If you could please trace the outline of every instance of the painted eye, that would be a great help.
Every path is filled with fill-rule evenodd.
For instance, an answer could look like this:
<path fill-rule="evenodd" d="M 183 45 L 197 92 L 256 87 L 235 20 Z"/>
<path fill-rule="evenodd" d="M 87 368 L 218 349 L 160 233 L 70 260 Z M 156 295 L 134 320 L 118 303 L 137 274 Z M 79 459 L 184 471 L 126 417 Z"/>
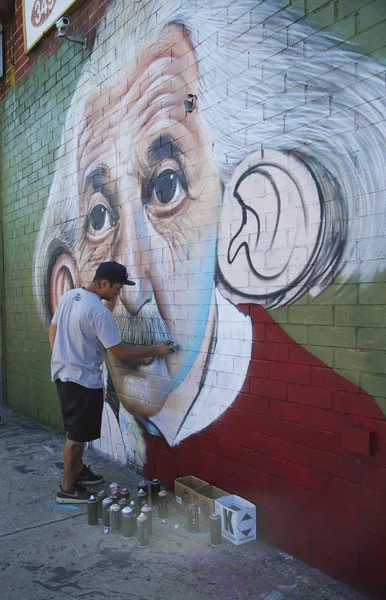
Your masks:
<path fill-rule="evenodd" d="M 184 183 L 181 178 L 177 173 L 177 172 L 171 169 L 166 169 L 159 174 L 154 181 L 154 191 L 158 201 L 163 204 L 168 204 L 173 201 L 178 199 L 184 187 Z"/>
<path fill-rule="evenodd" d="M 97 204 L 92 210 L 88 218 L 88 223 L 92 233 L 96 232 L 99 234 L 103 233 L 115 225 L 114 219 L 111 213 L 106 206 L 102 204 Z"/>

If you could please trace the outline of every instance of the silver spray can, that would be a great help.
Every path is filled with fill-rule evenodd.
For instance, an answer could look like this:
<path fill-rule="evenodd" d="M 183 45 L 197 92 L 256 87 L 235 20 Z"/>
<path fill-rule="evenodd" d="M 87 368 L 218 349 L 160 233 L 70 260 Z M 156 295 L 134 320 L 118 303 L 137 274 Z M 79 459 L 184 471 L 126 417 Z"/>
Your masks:
<path fill-rule="evenodd" d="M 99 519 L 102 519 L 103 517 L 102 504 L 103 500 L 107 497 L 107 493 L 103 490 L 97 493 L 98 505 L 98 515 Z"/>
<path fill-rule="evenodd" d="M 197 533 L 199 530 L 199 518 L 198 507 L 194 504 L 189 504 L 187 508 L 187 518 L 188 532 L 191 533 Z"/>
<path fill-rule="evenodd" d="M 210 515 L 210 542 L 212 546 L 217 546 L 222 543 L 221 522 L 221 516 L 217 513 Z"/>
<path fill-rule="evenodd" d="M 103 526 L 106 530 L 110 528 L 110 516 L 109 509 L 113 502 L 111 498 L 107 496 L 102 502 L 102 512 Z"/>
<path fill-rule="evenodd" d="M 152 534 L 152 514 L 153 512 L 152 507 L 147 504 L 146 504 L 142 507 L 141 512 L 147 516 L 148 520 L 148 535 L 151 536 Z"/>
<path fill-rule="evenodd" d="M 91 526 L 97 526 L 99 521 L 98 512 L 98 499 L 94 496 L 93 495 L 89 498 L 88 503 L 88 525 Z"/>
<path fill-rule="evenodd" d="M 137 542 L 139 547 L 145 547 L 149 545 L 148 521 L 148 519 L 144 513 L 141 513 L 137 519 Z"/>
<path fill-rule="evenodd" d="M 110 513 L 110 529 L 112 533 L 116 533 L 120 531 L 121 529 L 121 507 L 117 504 L 113 503 L 110 507 L 109 511 Z"/>
<path fill-rule="evenodd" d="M 144 503 L 148 504 L 148 497 L 149 493 L 148 488 L 148 483 L 144 480 L 143 480 L 138 483 L 138 492 L 139 492 L 141 488 L 145 493 L 146 494 L 146 498 Z"/>
<path fill-rule="evenodd" d="M 128 506 L 122 509 L 121 518 L 121 529 L 123 537 L 129 538 L 133 537 L 136 531 L 136 519 L 133 513 L 133 510 Z"/>
<path fill-rule="evenodd" d="M 135 524 L 135 533 L 137 530 L 137 518 L 139 514 L 138 506 L 135 500 L 134 499 L 130 501 L 129 506 L 132 510 Z"/>
<path fill-rule="evenodd" d="M 137 496 L 137 501 L 139 509 L 139 511 L 141 510 L 142 506 L 144 506 L 146 504 L 147 496 L 146 492 L 144 489 L 140 488 L 138 491 Z"/>

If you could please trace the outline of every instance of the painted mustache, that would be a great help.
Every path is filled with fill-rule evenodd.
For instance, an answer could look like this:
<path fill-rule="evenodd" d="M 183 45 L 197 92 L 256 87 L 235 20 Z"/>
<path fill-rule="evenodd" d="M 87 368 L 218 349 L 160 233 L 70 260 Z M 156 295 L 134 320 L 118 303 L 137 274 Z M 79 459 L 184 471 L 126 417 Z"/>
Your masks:
<path fill-rule="evenodd" d="M 137 315 L 133 316 L 129 314 L 120 314 L 116 315 L 116 320 L 119 332 L 122 338 L 123 343 L 129 345 L 151 345 L 155 343 L 170 340 L 171 336 L 165 322 L 157 310 L 146 304 Z"/>

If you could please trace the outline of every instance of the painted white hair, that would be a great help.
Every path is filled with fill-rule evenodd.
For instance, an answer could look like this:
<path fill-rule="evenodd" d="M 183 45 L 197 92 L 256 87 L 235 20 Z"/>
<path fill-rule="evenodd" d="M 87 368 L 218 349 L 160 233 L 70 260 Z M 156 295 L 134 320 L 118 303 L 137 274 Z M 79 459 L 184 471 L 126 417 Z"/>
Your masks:
<path fill-rule="evenodd" d="M 183 23 L 191 40 L 198 63 L 199 77 L 198 108 L 215 139 L 214 154 L 223 186 L 227 184 L 238 164 L 252 152 L 273 150 L 285 153 L 296 152 L 323 166 L 324 172 L 337 183 L 346 223 L 339 231 L 342 238 L 338 264 L 332 264 L 328 274 L 331 280 L 338 272 L 345 280 L 354 275 L 371 282 L 385 255 L 385 226 L 384 191 L 386 187 L 385 141 L 386 134 L 384 65 L 359 53 L 329 33 L 319 32 L 276 0 L 257 2 L 252 0 L 224 1 L 163 0 L 121 1 L 116 0 L 106 13 L 99 27 L 93 50 L 79 81 L 65 121 L 55 175 L 35 250 L 35 291 L 39 311 L 43 319 L 49 318 L 48 289 L 51 271 L 57 255 L 67 251 L 74 256 L 78 237 L 83 234 L 78 228 L 79 209 L 77 173 L 78 127 L 89 96 L 105 90 L 135 71 L 137 57 L 160 33 L 168 23 Z"/>

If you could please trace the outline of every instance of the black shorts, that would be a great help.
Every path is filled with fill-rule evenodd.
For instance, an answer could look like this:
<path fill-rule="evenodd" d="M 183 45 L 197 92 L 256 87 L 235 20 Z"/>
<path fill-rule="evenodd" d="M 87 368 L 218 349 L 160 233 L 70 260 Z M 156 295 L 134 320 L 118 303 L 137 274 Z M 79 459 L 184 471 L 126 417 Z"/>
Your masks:
<path fill-rule="evenodd" d="M 97 389 L 90 389 L 73 382 L 63 382 L 59 379 L 55 381 L 60 402 L 64 427 L 67 434 L 68 439 L 77 442 L 88 442 L 100 438 L 103 406 L 103 388 Z"/>

